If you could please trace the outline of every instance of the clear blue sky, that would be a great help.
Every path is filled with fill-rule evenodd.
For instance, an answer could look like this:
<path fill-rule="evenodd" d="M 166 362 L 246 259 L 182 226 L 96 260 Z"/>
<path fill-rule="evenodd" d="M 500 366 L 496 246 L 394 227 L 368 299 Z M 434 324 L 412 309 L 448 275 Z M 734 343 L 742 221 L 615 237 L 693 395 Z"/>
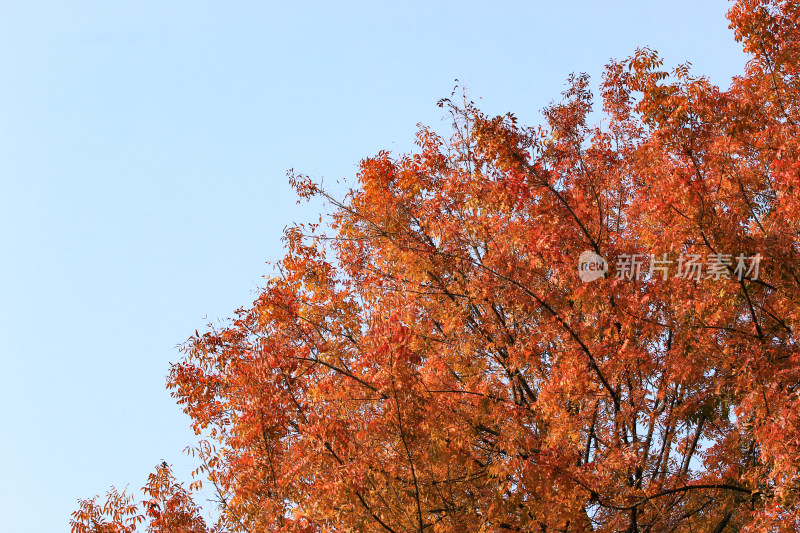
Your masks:
<path fill-rule="evenodd" d="M 515 112 L 524 124 L 539 123 L 541 108 L 558 96 L 570 71 L 590 73 L 595 85 L 608 58 L 624 58 L 642 44 L 660 51 L 669 65 L 691 60 L 695 70 L 725 88 L 746 62 L 723 16 L 729 4 L 720 0 L 594 2 L 409 2 L 101 1 L 0 0 L 0 451 L 0 530 L 12 532 L 64 532 L 77 499 L 105 491 L 111 484 L 139 489 L 154 465 L 165 458 L 186 480 L 193 464 L 181 451 L 195 440 L 186 419 L 163 386 L 170 362 L 180 359 L 175 347 L 211 319 L 229 317 L 235 308 L 250 303 L 270 260 L 280 259 L 282 228 L 314 217 L 314 206 L 297 206 L 284 174 L 290 167 L 328 181 L 354 176 L 359 159 L 383 149 L 410 151 L 417 121 L 443 128 L 437 100 L 448 95 L 458 77 L 487 113 Z"/>

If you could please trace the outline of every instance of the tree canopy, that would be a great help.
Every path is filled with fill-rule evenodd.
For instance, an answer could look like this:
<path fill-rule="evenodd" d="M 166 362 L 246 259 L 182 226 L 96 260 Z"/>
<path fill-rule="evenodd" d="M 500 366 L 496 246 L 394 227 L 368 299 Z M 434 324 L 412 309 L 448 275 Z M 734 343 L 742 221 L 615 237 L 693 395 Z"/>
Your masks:
<path fill-rule="evenodd" d="M 411 154 L 381 152 L 362 161 L 356 182 L 344 198 L 336 198 L 302 174 L 289 174 L 300 198 L 323 197 L 333 209 L 321 224 L 294 225 L 285 232 L 285 255 L 252 306 L 238 310 L 232 321 L 190 337 L 167 382 L 202 441 L 190 451 L 198 460 L 197 480 L 186 490 L 163 463 L 149 478 L 142 504 L 112 488 L 105 502 L 84 499 L 72 519 L 72 532 L 171 531 L 371 531 L 398 532 L 528 531 L 532 532 L 797 531 L 800 526 L 800 176 L 800 5 L 793 1 L 739 0 L 728 12 L 731 25 L 751 60 L 725 91 L 683 65 L 667 71 L 655 51 L 640 49 L 630 58 L 608 64 L 600 86 L 601 122 L 592 125 L 593 97 L 587 75 L 571 76 L 561 102 L 546 107 L 542 126 L 524 127 L 513 114 L 487 116 L 465 97 L 439 102 L 453 122 L 449 137 L 422 126 Z M 204 478 L 218 498 L 219 523 L 207 525 L 190 496 Z M 586 251 L 606 261 L 609 271 L 588 282 L 579 277 L 578 258 Z"/>

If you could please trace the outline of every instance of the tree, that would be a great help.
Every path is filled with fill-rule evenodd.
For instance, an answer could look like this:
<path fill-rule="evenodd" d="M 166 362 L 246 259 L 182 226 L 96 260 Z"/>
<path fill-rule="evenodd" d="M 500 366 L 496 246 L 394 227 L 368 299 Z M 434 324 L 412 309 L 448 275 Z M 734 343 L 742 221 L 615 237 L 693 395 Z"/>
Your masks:
<path fill-rule="evenodd" d="M 490 118 L 469 102 L 440 101 L 454 121 L 451 139 L 423 127 L 417 137 L 418 152 L 396 157 L 385 151 L 361 162 L 357 185 L 340 201 L 301 174 L 289 175 L 301 198 L 324 197 L 334 208 L 326 225 L 300 225 L 286 230 L 286 254 L 251 308 L 240 309 L 230 323 L 193 336 L 184 347 L 185 358 L 171 368 L 168 385 L 203 439 L 194 451 L 221 505 L 218 531 L 631 531 L 797 531 L 800 526 L 800 357 L 796 330 L 800 316 L 800 149 L 797 124 L 800 108 L 800 7 L 793 1 L 739 0 L 728 15 L 751 61 L 725 92 L 683 66 L 665 72 L 656 53 L 646 49 L 607 66 L 601 89 L 604 124 L 588 125 L 593 103 L 587 76 L 571 76 L 563 101 L 545 109 L 545 126 L 523 128 L 512 114 Z M 599 279 L 583 283 L 575 265 L 585 250 L 617 267 Z M 103 527 L 73 524 L 73 531 L 107 531 Z M 113 492 L 110 509 L 130 505 Z M 84 501 L 78 519 L 96 510 Z"/>
<path fill-rule="evenodd" d="M 141 490 L 147 499 L 140 503 L 146 514 L 139 514 L 139 507 L 134 501 L 133 497 L 124 491 L 120 493 L 112 487 L 107 494 L 106 500 L 101 506 L 97 502 L 97 497 L 87 500 L 79 500 L 79 509 L 72 513 L 71 527 L 72 533 L 130 533 L 136 530 L 137 525 L 147 521 L 147 531 L 154 533 L 178 532 L 185 533 L 204 533 L 208 530 L 199 510 L 184 487 L 175 481 L 169 466 L 164 461 L 148 477 L 148 482 Z"/>

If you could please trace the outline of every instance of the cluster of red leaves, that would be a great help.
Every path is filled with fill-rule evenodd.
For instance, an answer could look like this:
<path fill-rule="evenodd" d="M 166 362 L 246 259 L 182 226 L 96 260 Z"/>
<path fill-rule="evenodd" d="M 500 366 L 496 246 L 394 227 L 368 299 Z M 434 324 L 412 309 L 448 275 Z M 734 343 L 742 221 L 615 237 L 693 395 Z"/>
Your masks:
<path fill-rule="evenodd" d="M 148 477 L 147 484 L 141 489 L 145 499 L 137 505 L 132 496 L 112 488 L 107 494 L 106 501 L 101 505 L 97 503 L 97 497 L 87 500 L 79 500 L 79 510 L 72 513 L 70 524 L 72 533 L 131 533 L 137 530 L 137 525 L 145 523 L 147 532 L 156 533 L 176 532 L 187 533 L 208 533 L 212 531 L 207 528 L 198 508 L 182 485 L 176 482 L 167 463 L 162 463 Z M 140 505 L 145 513 L 140 515 Z"/>
<path fill-rule="evenodd" d="M 726 92 L 681 66 L 668 73 L 655 53 L 646 49 L 607 67 L 601 93 L 606 122 L 596 128 L 586 123 L 594 104 L 586 76 L 572 76 L 563 101 L 546 109 L 546 126 L 525 129 L 510 115 L 488 118 L 469 102 L 441 101 L 454 120 L 449 140 L 422 128 L 416 154 L 394 157 L 384 151 L 362 162 L 357 187 L 339 201 L 302 176 L 291 176 L 300 196 L 323 196 L 335 207 L 325 234 L 316 226 L 297 226 L 286 231 L 286 255 L 256 301 L 226 326 L 192 337 L 167 382 L 204 441 L 194 451 L 217 494 L 221 512 L 218 531 L 455 531 L 798 531 L 800 524 L 800 267 L 800 9 L 795 1 L 740 0 L 729 12 L 730 23 L 752 59 Z M 611 259 L 622 254 L 760 254 L 764 259 L 759 279 L 603 279 L 583 284 L 577 276 L 577 257 L 586 249 Z M 129 500 L 113 492 L 106 507 L 83 501 L 72 531 L 130 531 L 135 524 Z M 166 512 L 180 522 L 177 531 L 202 530 L 184 493 L 164 481 L 177 504 L 156 490 L 160 524 Z"/>

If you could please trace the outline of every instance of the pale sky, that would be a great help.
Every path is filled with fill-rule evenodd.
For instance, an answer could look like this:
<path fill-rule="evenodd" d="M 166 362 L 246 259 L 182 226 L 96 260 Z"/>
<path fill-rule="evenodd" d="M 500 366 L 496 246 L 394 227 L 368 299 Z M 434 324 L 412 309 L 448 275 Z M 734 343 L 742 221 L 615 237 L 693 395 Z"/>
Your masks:
<path fill-rule="evenodd" d="M 559 98 L 569 72 L 588 72 L 596 89 L 604 63 L 646 45 L 661 52 L 668 66 L 691 60 L 694 72 L 725 88 L 746 62 L 723 16 L 729 4 L 720 0 L 640 1 L 265 2 L 232 0 L 86 1 L 0 0 L 0 461 L 0 530 L 12 532 L 65 532 L 78 499 L 105 492 L 109 486 L 140 488 L 155 465 L 165 459 L 188 484 L 195 463 L 181 452 L 195 441 L 187 420 L 163 386 L 170 363 L 181 358 L 175 347 L 208 321 L 224 318 L 253 301 L 269 265 L 283 255 L 280 238 L 285 225 L 316 219 L 317 206 L 297 206 L 284 174 L 289 167 L 329 182 L 354 177 L 359 160 L 382 150 L 411 151 L 418 121 L 446 132 L 436 100 L 449 96 L 457 77 L 486 113 L 514 112 L 523 124 L 538 124 L 542 107 Z"/>

